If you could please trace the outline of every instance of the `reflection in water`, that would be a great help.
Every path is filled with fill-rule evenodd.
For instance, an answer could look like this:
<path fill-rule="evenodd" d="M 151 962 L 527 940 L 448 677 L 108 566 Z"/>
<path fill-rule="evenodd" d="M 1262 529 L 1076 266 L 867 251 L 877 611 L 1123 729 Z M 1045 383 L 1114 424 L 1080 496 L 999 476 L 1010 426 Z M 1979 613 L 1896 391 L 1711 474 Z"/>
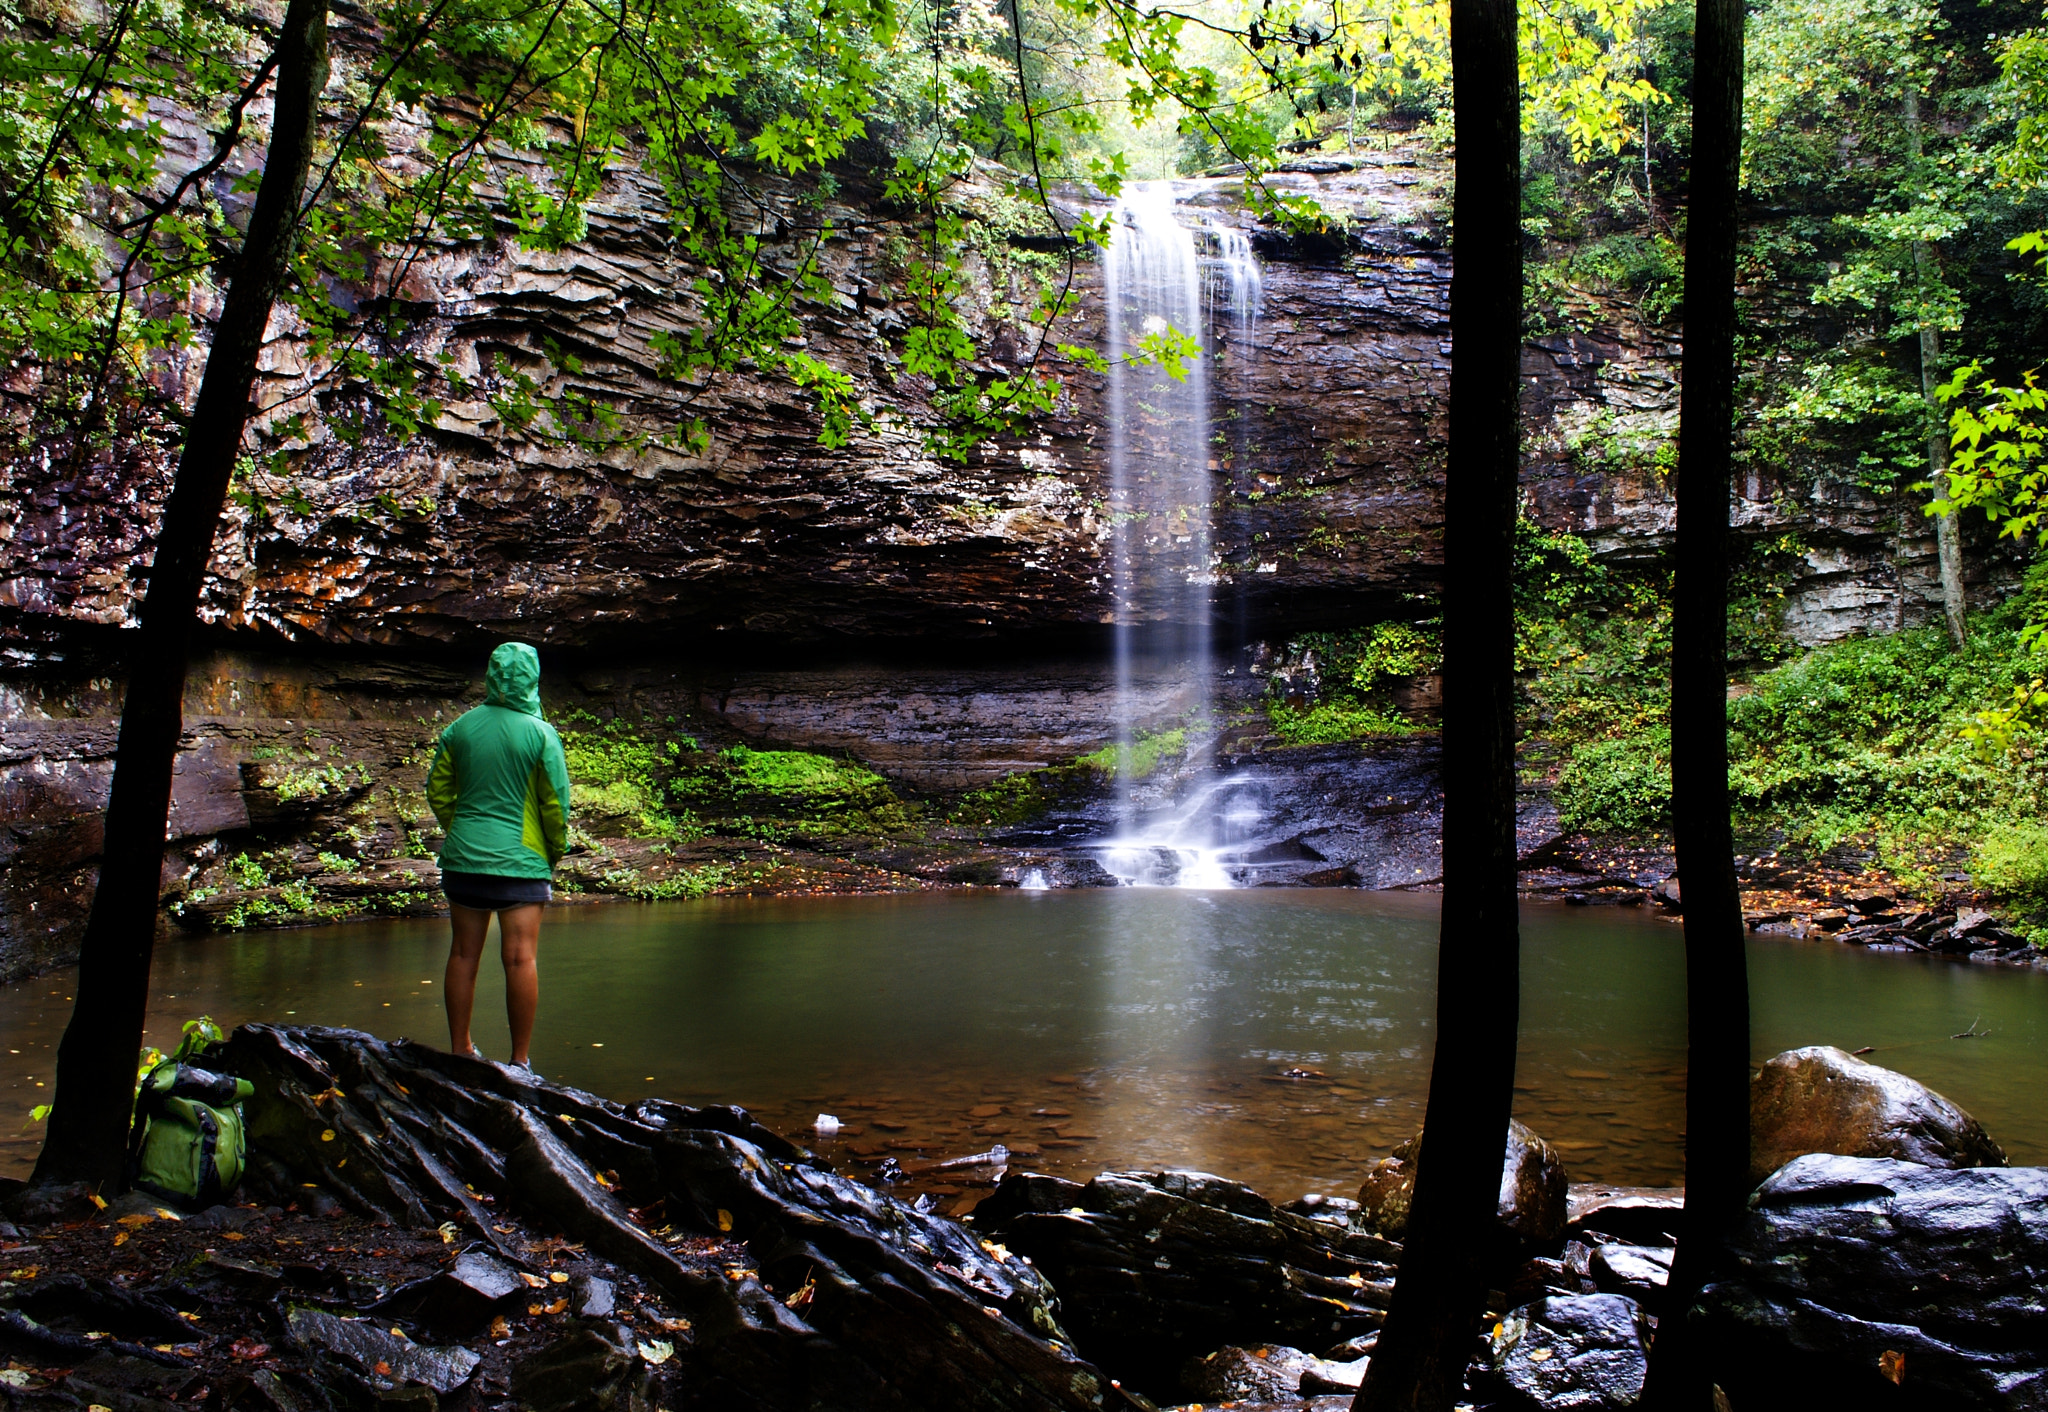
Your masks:
<path fill-rule="evenodd" d="M 553 908 L 542 939 L 543 1005 L 534 1053 L 543 1074 L 613 1096 L 743 1103 L 792 1134 L 829 1112 L 845 1125 L 827 1151 L 855 1171 L 895 1156 L 907 1166 L 1004 1144 L 1038 1169 L 1085 1175 L 1111 1166 L 1186 1165 L 1224 1173 L 1278 1195 L 1347 1191 L 1364 1165 L 1407 1136 L 1421 1118 L 1431 1039 L 1436 935 L 1434 898 L 1328 890 L 1103 890 L 840 899 L 743 900 Z M 1564 1148 L 1575 1179 L 1672 1183 L 1680 1175 L 1684 1044 L 1681 946 L 1676 926 L 1629 909 L 1527 908 L 1518 1116 Z M 1916 1075 L 1973 1111 L 2017 1161 L 2048 1161 L 2048 1120 L 2037 1103 L 2048 1046 L 2048 975 L 1861 952 L 1837 945 L 1758 940 L 1751 947 L 1758 1058 L 1797 1044 L 1877 1045 L 1872 1059 Z M 152 997 L 152 1041 L 167 1044 L 191 1014 L 340 1024 L 443 1042 L 439 989 L 445 922 L 390 922 L 174 943 L 161 950 Z M 20 1114 L 48 1096 L 49 1060 L 68 1009 L 69 972 L 0 989 L 0 1029 L 8 1045 L 7 1102 Z M 504 1054 L 501 983 L 487 964 L 478 1007 L 486 1051 Z M 0 1148 L 0 1172 L 23 1172 L 33 1155 L 32 1132 Z M 1950 1040 L 1980 1018 L 1987 1039 Z"/>

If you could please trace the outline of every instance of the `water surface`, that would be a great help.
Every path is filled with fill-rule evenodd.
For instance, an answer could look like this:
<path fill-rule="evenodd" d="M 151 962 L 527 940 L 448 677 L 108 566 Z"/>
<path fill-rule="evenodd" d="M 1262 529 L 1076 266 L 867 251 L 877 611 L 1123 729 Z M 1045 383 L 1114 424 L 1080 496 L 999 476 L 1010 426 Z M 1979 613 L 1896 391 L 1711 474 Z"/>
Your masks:
<path fill-rule="evenodd" d="M 908 1167 L 1005 1145 L 1040 1170 L 1086 1175 L 1111 1166 L 1184 1165 L 1234 1176 L 1277 1196 L 1351 1190 L 1362 1168 L 1419 1124 L 1431 1045 L 1436 959 L 1436 899 L 1329 889 L 1214 891 L 1108 889 L 578 906 L 551 909 L 542 937 L 543 1008 L 533 1053 L 545 1075 L 613 1096 L 741 1103 L 792 1134 L 829 1112 L 847 1126 L 827 1153 L 857 1171 L 893 1156 Z M 1677 926 L 1636 909 L 1529 906 L 1524 911 L 1523 1018 L 1516 1115 L 1563 1148 L 1575 1179 L 1674 1184 L 1682 1172 L 1683 954 Z M 2048 1072 L 2048 975 L 1763 937 L 1750 943 L 1756 1058 L 1809 1042 L 1836 1044 L 1921 1078 L 1971 1110 L 2019 1162 L 2048 1162 L 2048 1117 L 2038 1099 Z M 439 991 L 446 922 L 392 921 L 175 942 L 158 951 L 149 1038 L 166 1046 L 189 1015 L 339 1024 L 445 1043 Z M 13 1130 L 41 1100 L 71 991 L 69 971 L 0 989 Z M 480 988 L 478 1038 L 489 1053 L 506 1053 L 501 986 L 492 956 Z M 0 1171 L 25 1172 L 36 1140 L 32 1128 L 0 1145 Z"/>

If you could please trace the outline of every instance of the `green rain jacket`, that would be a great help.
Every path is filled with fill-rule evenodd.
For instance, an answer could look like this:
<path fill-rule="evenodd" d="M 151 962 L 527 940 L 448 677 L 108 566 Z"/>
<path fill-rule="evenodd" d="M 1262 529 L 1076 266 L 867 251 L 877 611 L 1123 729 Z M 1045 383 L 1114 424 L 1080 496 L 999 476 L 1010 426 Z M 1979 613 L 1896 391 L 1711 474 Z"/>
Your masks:
<path fill-rule="evenodd" d="M 538 654 L 525 643 L 505 643 L 494 651 L 487 670 L 485 703 L 465 713 L 442 733 L 428 779 L 428 801 L 446 836 L 439 858 L 442 870 L 530 879 L 547 879 L 566 849 L 570 793 L 563 748 L 556 730 L 540 717 Z"/>

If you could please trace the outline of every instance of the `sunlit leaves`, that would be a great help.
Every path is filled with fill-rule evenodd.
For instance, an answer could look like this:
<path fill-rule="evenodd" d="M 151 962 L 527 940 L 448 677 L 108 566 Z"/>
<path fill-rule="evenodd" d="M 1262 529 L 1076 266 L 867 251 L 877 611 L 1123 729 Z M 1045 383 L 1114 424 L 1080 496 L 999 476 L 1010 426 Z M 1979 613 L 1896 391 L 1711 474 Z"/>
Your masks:
<path fill-rule="evenodd" d="M 2041 387 L 2036 372 L 2026 372 L 2017 385 L 2004 385 L 1986 376 L 1980 363 L 1960 367 L 1938 393 L 1948 407 L 1952 446 L 1948 483 L 1933 509 L 1944 514 L 1962 508 L 1977 508 L 1998 524 L 2003 536 L 2022 538 L 2041 530 L 2048 474 L 2048 388 Z"/>

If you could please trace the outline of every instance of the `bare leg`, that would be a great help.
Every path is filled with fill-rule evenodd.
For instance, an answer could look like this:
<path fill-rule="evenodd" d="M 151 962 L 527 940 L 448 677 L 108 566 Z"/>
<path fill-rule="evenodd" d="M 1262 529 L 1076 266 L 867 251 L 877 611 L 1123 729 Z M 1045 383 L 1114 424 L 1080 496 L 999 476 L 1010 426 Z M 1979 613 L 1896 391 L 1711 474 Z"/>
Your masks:
<path fill-rule="evenodd" d="M 492 913 L 451 903 L 452 945 L 445 972 L 443 993 L 449 1024 L 451 1052 L 467 1055 L 472 1047 L 470 1028 L 478 969 Z"/>
<path fill-rule="evenodd" d="M 501 954 L 506 980 L 507 1015 L 512 1037 L 511 1062 L 517 1064 L 527 1060 L 538 1004 L 537 949 L 542 913 L 540 904 L 529 904 L 499 910 Z"/>

